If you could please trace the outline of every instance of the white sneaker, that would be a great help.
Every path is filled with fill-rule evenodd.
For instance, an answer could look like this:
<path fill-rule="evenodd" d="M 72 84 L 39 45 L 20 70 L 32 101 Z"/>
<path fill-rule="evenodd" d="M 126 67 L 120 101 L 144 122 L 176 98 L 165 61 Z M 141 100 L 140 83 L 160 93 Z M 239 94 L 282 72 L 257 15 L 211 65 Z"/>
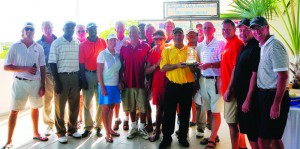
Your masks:
<path fill-rule="evenodd" d="M 129 136 L 128 134 L 127 139 L 131 139 L 135 137 L 138 133 L 138 128 L 132 128 L 130 131 Z"/>
<path fill-rule="evenodd" d="M 47 128 L 44 133 L 46 135 L 44 136 L 48 136 L 52 135 L 53 131 L 54 130 L 50 127 L 47 127 Z"/>
<path fill-rule="evenodd" d="M 72 137 L 77 138 L 81 138 L 82 136 L 80 133 L 76 132 L 72 134 Z"/>
<path fill-rule="evenodd" d="M 59 143 L 66 144 L 68 142 L 68 138 L 65 136 L 58 138 Z"/>
<path fill-rule="evenodd" d="M 139 135 L 146 140 L 148 140 L 150 138 L 146 130 L 147 129 L 140 129 L 139 131 Z"/>
<path fill-rule="evenodd" d="M 196 133 L 196 138 L 203 138 L 204 136 L 204 131 L 202 130 L 197 130 Z"/>

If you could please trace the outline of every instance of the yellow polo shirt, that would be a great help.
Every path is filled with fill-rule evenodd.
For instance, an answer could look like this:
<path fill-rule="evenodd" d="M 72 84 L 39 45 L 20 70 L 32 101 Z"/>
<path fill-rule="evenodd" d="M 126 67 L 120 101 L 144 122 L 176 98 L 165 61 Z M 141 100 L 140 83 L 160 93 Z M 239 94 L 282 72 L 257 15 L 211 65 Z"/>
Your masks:
<path fill-rule="evenodd" d="M 187 57 L 188 47 L 186 46 L 180 49 L 176 48 L 173 44 L 172 46 L 167 47 L 163 50 L 162 55 L 162 59 L 160 63 L 160 68 L 167 64 L 176 64 L 180 62 L 186 62 Z M 189 67 L 185 67 L 187 68 L 177 68 L 173 70 L 169 71 L 166 72 L 166 77 L 171 81 L 175 83 L 182 84 L 187 83 L 194 82 L 194 74 L 190 71 Z"/>

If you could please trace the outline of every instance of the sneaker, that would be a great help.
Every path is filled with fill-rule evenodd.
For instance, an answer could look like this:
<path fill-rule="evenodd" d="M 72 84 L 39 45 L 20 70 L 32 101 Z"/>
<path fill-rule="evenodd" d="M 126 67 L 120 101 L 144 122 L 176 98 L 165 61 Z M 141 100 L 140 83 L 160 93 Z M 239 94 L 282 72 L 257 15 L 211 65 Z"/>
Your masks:
<path fill-rule="evenodd" d="M 71 137 L 78 139 L 82 137 L 82 135 L 80 133 L 76 132 L 72 134 L 69 134 L 69 136 L 73 136 Z"/>
<path fill-rule="evenodd" d="M 148 140 L 150 138 L 146 129 L 140 129 L 139 131 L 139 135 L 146 140 Z"/>
<path fill-rule="evenodd" d="M 61 137 L 58 138 L 59 143 L 64 144 L 66 144 L 68 142 L 68 138 L 65 136 Z"/>
<path fill-rule="evenodd" d="M 44 134 L 46 135 L 44 136 L 49 136 L 53 133 L 53 129 L 51 127 L 47 127 L 47 129 L 46 129 Z"/>
<path fill-rule="evenodd" d="M 129 136 L 128 134 L 127 139 L 131 139 L 135 137 L 138 133 L 138 128 L 132 128 L 130 131 Z"/>
<path fill-rule="evenodd" d="M 99 128 L 97 128 L 96 133 L 96 134 L 98 137 L 102 137 L 101 129 Z"/>
<path fill-rule="evenodd" d="M 171 145 L 172 141 L 172 138 L 168 139 L 163 139 L 161 143 L 159 145 L 159 149 L 164 149 Z"/>
<path fill-rule="evenodd" d="M 203 138 L 204 136 L 204 131 L 202 129 L 198 129 L 196 133 L 196 138 Z"/>
<path fill-rule="evenodd" d="M 123 126 L 123 130 L 129 130 L 129 128 L 128 121 L 124 121 Z"/>
<path fill-rule="evenodd" d="M 88 130 L 85 130 L 83 134 L 82 133 L 82 138 L 88 137 L 92 132 Z"/>
<path fill-rule="evenodd" d="M 188 143 L 187 139 L 181 139 L 183 140 L 178 140 L 178 141 L 181 146 L 186 148 L 189 147 L 189 141 Z"/>

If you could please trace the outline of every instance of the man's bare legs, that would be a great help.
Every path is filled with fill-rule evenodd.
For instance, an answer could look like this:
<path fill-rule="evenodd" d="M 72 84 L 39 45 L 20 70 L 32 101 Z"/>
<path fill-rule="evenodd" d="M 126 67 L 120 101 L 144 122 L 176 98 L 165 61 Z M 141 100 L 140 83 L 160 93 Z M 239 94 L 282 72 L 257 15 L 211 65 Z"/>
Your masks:
<path fill-rule="evenodd" d="M 221 122 L 221 117 L 220 113 L 212 113 L 211 116 L 212 116 L 211 121 L 211 127 L 212 125 L 211 131 L 211 135 L 209 139 L 210 141 L 215 142 L 215 137 L 216 139 L 217 135 Z M 213 146 L 213 144 L 208 143 L 208 145 Z"/>
<path fill-rule="evenodd" d="M 18 113 L 18 111 L 11 111 L 10 116 L 9 114 L 8 127 L 8 133 L 6 145 L 12 144 L 12 138 L 13 134 L 16 124 Z"/>

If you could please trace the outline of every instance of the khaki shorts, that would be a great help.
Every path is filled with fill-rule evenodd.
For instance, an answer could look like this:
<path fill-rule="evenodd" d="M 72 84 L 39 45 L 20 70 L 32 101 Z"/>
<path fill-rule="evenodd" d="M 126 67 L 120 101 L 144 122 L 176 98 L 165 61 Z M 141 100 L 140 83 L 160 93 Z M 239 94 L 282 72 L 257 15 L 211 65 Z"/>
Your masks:
<path fill-rule="evenodd" d="M 200 85 L 200 93 L 202 97 L 203 101 L 203 103 L 202 107 L 203 107 L 205 111 L 210 111 L 213 113 L 219 113 L 223 111 L 223 101 L 221 98 L 220 93 L 219 91 L 217 95 L 216 93 L 216 89 L 215 85 L 216 81 L 215 79 L 207 79 L 203 77 L 200 77 L 199 81 Z"/>
<path fill-rule="evenodd" d="M 24 110 L 27 102 L 29 99 L 30 105 L 30 107 L 35 109 L 39 108 L 43 106 L 43 101 L 42 99 L 38 94 L 40 86 L 40 80 L 31 81 L 27 80 L 20 80 L 16 78 L 15 77 L 12 87 L 12 93 L 11 110 L 18 111 Z"/>
<path fill-rule="evenodd" d="M 121 97 L 123 109 L 124 112 L 135 112 L 136 110 L 136 105 L 141 113 L 146 113 L 146 102 L 150 102 L 146 100 L 146 90 L 143 88 L 127 88 L 123 90 L 121 94 Z"/>
<path fill-rule="evenodd" d="M 234 123 L 238 123 L 237 110 L 237 103 L 236 98 L 232 97 L 230 97 L 230 102 L 225 102 L 224 100 L 224 117 L 227 123 L 230 124 Z"/>

